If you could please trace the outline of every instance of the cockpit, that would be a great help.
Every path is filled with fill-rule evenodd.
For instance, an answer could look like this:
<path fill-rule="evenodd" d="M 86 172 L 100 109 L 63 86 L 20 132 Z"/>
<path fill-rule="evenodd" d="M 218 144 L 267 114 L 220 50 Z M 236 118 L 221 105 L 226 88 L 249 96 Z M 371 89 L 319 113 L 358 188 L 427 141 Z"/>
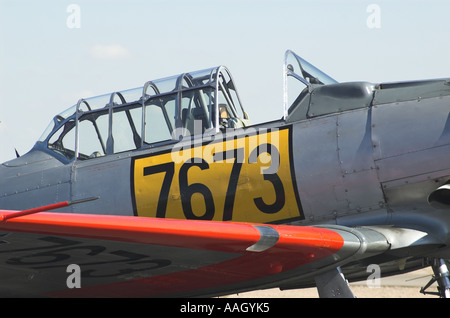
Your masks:
<path fill-rule="evenodd" d="M 248 116 L 244 111 L 230 73 L 223 65 L 213 68 L 146 82 L 144 86 L 132 89 L 79 100 L 77 104 L 55 116 L 36 145 L 50 151 L 63 161 L 85 160 L 137 149 L 148 148 L 175 142 L 187 137 L 213 135 L 224 129 L 249 126 Z"/>

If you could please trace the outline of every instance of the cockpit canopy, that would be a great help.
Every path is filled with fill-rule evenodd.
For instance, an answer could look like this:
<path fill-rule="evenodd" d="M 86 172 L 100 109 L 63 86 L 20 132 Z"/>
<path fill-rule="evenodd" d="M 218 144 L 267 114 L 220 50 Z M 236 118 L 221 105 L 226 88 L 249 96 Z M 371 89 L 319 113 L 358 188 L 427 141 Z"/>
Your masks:
<path fill-rule="evenodd" d="M 296 104 L 295 101 L 301 99 L 304 95 L 309 92 L 316 86 L 320 85 L 337 84 L 338 82 L 290 50 L 287 50 L 285 54 L 284 65 L 284 81 L 283 85 L 284 93 L 284 117 L 285 119 L 292 108 L 292 106 Z"/>
<path fill-rule="evenodd" d="M 80 100 L 73 106 L 55 117 L 38 142 L 38 145 L 54 152 L 63 160 L 69 161 L 75 159 L 83 160 L 111 154 L 175 142 L 186 137 L 217 133 L 222 129 L 248 126 L 248 116 L 244 111 L 230 73 L 224 66 L 213 68 L 147 82 L 142 87 Z"/>
<path fill-rule="evenodd" d="M 304 120 L 319 116 L 361 108 L 368 107 L 372 104 L 376 90 L 376 84 L 365 82 L 350 82 L 340 83 L 335 80 L 306 61 L 292 51 L 288 50 L 285 55 L 284 72 L 284 118 L 287 123 Z"/>

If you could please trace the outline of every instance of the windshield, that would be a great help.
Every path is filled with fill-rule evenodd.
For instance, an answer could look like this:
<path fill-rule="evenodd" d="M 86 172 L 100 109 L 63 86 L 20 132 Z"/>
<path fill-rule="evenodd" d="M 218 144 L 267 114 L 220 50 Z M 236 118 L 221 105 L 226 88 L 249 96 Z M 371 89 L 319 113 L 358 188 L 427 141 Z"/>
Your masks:
<path fill-rule="evenodd" d="M 38 142 L 44 142 L 46 139 L 52 132 L 56 126 L 59 126 L 59 124 L 74 114 L 75 114 L 76 110 L 76 105 L 74 105 L 59 114 L 55 116 L 48 126 L 46 128 L 41 136 L 38 140 Z"/>
<path fill-rule="evenodd" d="M 305 88 L 309 88 L 313 85 L 321 85 L 336 84 L 338 82 L 290 50 L 287 50 L 285 54 L 284 69 L 284 117 L 287 117 L 288 108 L 292 103 L 293 99 L 297 97 Z"/>

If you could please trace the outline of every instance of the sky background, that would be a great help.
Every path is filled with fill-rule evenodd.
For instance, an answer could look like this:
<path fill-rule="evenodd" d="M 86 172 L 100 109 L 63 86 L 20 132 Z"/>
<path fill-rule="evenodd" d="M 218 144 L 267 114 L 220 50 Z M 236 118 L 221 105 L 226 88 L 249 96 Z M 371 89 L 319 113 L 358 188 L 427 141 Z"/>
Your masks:
<path fill-rule="evenodd" d="M 244 107 L 254 124 L 281 118 L 283 114 L 282 66 L 285 50 L 290 49 L 340 82 L 353 81 L 385 82 L 450 77 L 450 1 L 446 0 L 346 0 L 114 0 L 67 1 L 63 0 L 0 0 L 0 163 L 15 158 L 15 148 L 21 155 L 29 151 L 55 115 L 75 104 L 80 99 L 115 91 L 139 87 L 149 80 L 221 65 L 227 66 L 232 73 Z"/>

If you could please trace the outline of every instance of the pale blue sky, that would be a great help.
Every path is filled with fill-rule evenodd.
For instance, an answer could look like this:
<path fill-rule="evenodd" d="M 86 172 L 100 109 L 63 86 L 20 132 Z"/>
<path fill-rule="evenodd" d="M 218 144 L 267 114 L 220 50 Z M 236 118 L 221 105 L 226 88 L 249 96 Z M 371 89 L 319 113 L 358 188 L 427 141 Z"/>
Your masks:
<path fill-rule="evenodd" d="M 44 0 L 0 0 L 0 162 L 14 158 L 14 147 L 22 154 L 30 150 L 54 115 L 76 103 L 79 98 L 142 86 L 148 80 L 220 65 L 227 66 L 234 77 L 245 108 L 255 124 L 282 117 L 282 66 L 285 49 L 292 50 L 339 81 L 354 81 L 361 80 L 375 82 L 450 77 L 450 0 L 392 0 L 388 1 L 338 0 L 117 0 Z M 78 4 L 80 28 L 69 28 L 67 22 L 72 13 L 66 11 L 71 4 Z M 370 28 L 366 22 L 373 12 L 366 12 L 372 3 L 380 10 L 379 28 Z"/>

